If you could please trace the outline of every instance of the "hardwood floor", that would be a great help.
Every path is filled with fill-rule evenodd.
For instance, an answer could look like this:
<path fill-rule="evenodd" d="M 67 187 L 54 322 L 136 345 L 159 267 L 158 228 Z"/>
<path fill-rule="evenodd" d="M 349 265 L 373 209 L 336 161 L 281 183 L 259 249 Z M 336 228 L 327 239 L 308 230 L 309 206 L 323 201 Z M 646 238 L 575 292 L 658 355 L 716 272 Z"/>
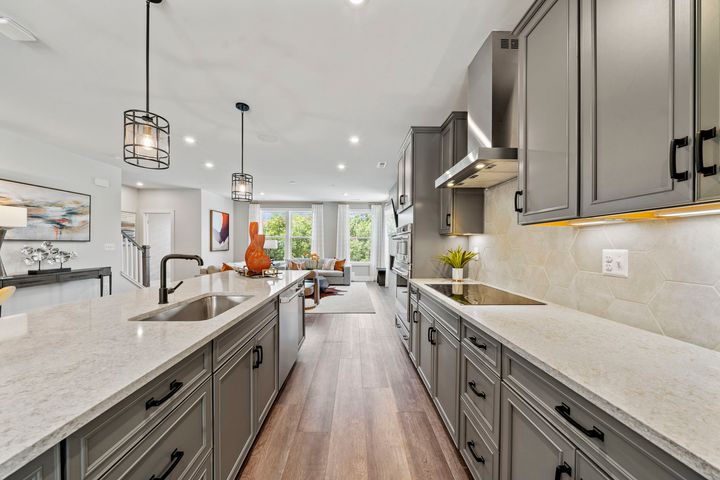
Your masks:
<path fill-rule="evenodd" d="M 395 333 L 393 299 L 386 289 L 368 283 L 377 314 L 308 314 L 306 336 L 296 364 L 252 449 L 239 478 L 259 480 L 278 479 L 470 479 L 469 474 L 444 427 L 410 360 Z"/>

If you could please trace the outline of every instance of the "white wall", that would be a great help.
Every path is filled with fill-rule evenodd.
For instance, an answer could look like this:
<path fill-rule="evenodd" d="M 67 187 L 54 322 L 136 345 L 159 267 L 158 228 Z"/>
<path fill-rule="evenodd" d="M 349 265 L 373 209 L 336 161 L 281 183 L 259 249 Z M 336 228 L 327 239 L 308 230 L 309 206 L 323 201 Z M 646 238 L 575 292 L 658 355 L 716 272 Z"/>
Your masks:
<path fill-rule="evenodd" d="M 201 255 L 206 265 L 220 265 L 225 262 L 230 262 L 234 261 L 234 245 L 233 240 L 235 218 L 233 204 L 232 200 L 204 190 L 201 193 Z M 210 251 L 211 238 L 210 227 L 210 210 L 216 210 L 230 214 L 230 243 L 228 251 Z"/>
<path fill-rule="evenodd" d="M 58 242 L 58 246 L 76 251 L 79 256 L 67 265 L 72 268 L 83 268 L 103 266 L 110 266 L 113 271 L 115 293 L 123 288 L 120 275 L 121 261 L 120 209 L 121 169 L 117 167 L 80 156 L 56 147 L 0 129 L 0 178 L 85 193 L 91 195 L 91 242 Z M 63 284 L 20 289 L 2 308 L 5 315 L 99 296 L 99 281 L 87 280 Z M 41 242 L 5 241 L 2 250 L 2 257 L 9 274 L 21 274 L 27 271 L 18 253 L 24 244 L 36 245 Z M 107 189 L 94 184 L 96 178 L 107 180 L 110 184 Z"/>
<path fill-rule="evenodd" d="M 202 224 L 201 219 L 202 206 L 201 191 L 197 189 L 138 189 L 138 202 L 137 237 L 140 241 L 144 241 L 143 222 L 145 212 L 172 212 L 174 217 L 173 253 L 201 254 L 202 250 L 201 233 Z M 199 270 L 198 266 L 193 262 L 180 260 L 174 260 L 170 269 L 172 281 L 176 281 L 191 277 L 197 274 Z M 154 256 L 150 248 L 150 262 L 160 262 L 161 259 Z"/>
<path fill-rule="evenodd" d="M 139 192 L 137 188 L 135 188 L 123 185 L 121 188 L 121 210 L 125 212 L 137 212 L 138 208 L 138 198 Z"/>

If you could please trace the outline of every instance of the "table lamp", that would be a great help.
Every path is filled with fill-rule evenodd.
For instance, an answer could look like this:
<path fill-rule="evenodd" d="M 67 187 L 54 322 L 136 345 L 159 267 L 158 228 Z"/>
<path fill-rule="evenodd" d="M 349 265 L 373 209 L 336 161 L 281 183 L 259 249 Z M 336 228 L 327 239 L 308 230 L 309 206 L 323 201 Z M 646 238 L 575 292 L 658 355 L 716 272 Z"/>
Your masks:
<path fill-rule="evenodd" d="M 3 241 L 8 229 L 27 226 L 27 209 L 22 207 L 0 206 L 0 249 L 1 251 Z M 7 275 L 6 271 L 0 257 L 0 277 L 6 277 Z"/>

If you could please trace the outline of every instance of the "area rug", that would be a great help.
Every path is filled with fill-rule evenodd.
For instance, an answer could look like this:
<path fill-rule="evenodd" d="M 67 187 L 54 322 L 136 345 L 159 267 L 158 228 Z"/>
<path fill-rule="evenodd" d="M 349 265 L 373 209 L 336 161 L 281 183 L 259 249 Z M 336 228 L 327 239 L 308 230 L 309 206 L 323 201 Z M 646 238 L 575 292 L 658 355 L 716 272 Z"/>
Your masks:
<path fill-rule="evenodd" d="M 313 307 L 309 304 L 308 313 L 321 313 L 344 314 L 356 313 L 369 314 L 375 313 L 375 309 L 365 282 L 354 282 L 349 286 L 336 286 L 330 287 L 335 290 L 332 295 L 323 296 L 318 306 Z M 309 303 L 313 303 L 310 299 Z"/>

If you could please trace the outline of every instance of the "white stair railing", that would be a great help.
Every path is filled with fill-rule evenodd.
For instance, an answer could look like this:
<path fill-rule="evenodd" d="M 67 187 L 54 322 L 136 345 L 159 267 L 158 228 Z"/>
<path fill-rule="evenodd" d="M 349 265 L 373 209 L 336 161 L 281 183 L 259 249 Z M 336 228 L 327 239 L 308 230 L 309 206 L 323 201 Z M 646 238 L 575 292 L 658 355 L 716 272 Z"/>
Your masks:
<path fill-rule="evenodd" d="M 136 242 L 135 239 L 126 232 L 122 230 L 122 266 L 121 275 L 139 287 L 149 287 L 150 283 L 149 260 L 149 245 L 141 245 Z"/>

